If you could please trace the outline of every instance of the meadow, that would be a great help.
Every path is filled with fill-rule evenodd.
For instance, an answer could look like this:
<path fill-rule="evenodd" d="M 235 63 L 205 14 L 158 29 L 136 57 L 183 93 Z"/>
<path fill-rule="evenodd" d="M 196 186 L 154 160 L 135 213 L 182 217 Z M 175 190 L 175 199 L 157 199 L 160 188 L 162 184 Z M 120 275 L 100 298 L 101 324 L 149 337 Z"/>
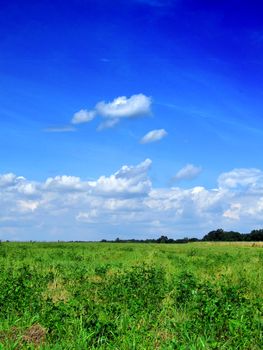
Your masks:
<path fill-rule="evenodd" d="M 259 243 L 215 243 L 203 242 L 183 244 L 77 243 L 26 243 L 2 242 L 0 248 L 0 349 L 77 349 L 102 349 L 123 350 L 162 349 L 201 350 L 218 349 L 234 350 L 239 349 L 263 350 L 263 245 Z"/>

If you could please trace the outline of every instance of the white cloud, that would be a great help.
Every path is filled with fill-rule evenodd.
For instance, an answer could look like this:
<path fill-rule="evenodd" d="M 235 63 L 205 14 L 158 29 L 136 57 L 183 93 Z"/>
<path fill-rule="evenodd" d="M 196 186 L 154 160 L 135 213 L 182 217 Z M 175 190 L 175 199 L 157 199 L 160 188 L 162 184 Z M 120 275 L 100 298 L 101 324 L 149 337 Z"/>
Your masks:
<path fill-rule="evenodd" d="M 82 222 L 91 223 L 95 223 L 98 215 L 98 213 L 96 209 L 93 209 L 88 212 L 79 212 L 76 217 L 76 220 Z"/>
<path fill-rule="evenodd" d="M 181 237 L 185 235 L 197 235 L 201 236 L 211 230 L 219 227 L 247 232 L 253 228 L 263 226 L 263 194 L 261 190 L 263 172 L 258 169 L 237 169 L 220 175 L 218 179 L 219 186 L 213 189 L 197 186 L 185 189 L 180 187 L 164 188 L 154 187 L 149 177 L 149 170 L 152 163 L 150 158 L 136 165 L 123 165 L 116 173 L 100 176 L 96 181 L 87 181 L 75 176 L 57 176 L 50 178 L 43 182 L 31 181 L 21 176 L 17 176 L 11 173 L 0 175 L 0 239 L 8 239 L 15 237 L 22 239 L 36 239 L 37 234 L 41 235 L 37 239 L 66 239 L 70 240 L 89 239 L 116 238 L 116 234 L 131 237 L 147 237 L 164 233 L 174 237 Z"/>
<path fill-rule="evenodd" d="M 129 166 L 125 165 L 118 171 L 114 174 L 108 177 L 102 176 L 96 181 L 89 182 L 89 184 L 92 188 L 92 191 L 100 194 L 110 196 L 110 195 L 133 196 L 141 196 L 146 194 L 150 190 L 151 186 L 151 182 L 148 177 L 147 173 L 152 163 L 150 159 L 146 159 L 145 161 L 141 163 L 136 166 Z"/>
<path fill-rule="evenodd" d="M 118 119 L 110 119 L 105 121 L 100 124 L 99 125 L 97 129 L 98 131 L 102 131 L 102 130 L 114 127 L 115 125 L 119 123 L 120 120 Z"/>
<path fill-rule="evenodd" d="M 12 185 L 14 184 L 16 179 L 16 175 L 12 173 L 8 173 L 6 174 L 0 175 L 0 186 L 4 186 L 3 187 Z"/>
<path fill-rule="evenodd" d="M 71 119 L 72 124 L 77 124 L 89 122 L 94 119 L 96 115 L 96 111 L 93 110 L 89 111 L 84 109 L 79 110 L 81 111 L 76 112 L 73 116 L 72 121 Z"/>
<path fill-rule="evenodd" d="M 152 98 L 148 97 L 143 94 L 139 94 L 133 95 L 129 98 L 125 96 L 117 97 L 111 102 L 106 103 L 105 101 L 100 101 L 102 102 L 97 103 L 96 108 L 97 113 L 104 117 L 116 119 L 123 118 L 131 118 L 150 114 L 151 110 Z"/>
<path fill-rule="evenodd" d="M 191 164 L 187 164 L 186 166 L 179 170 L 173 178 L 172 180 L 174 181 L 187 180 L 192 179 L 198 176 L 202 170 L 202 168 L 200 167 L 195 166 Z"/>
<path fill-rule="evenodd" d="M 144 144 L 149 143 L 155 142 L 160 140 L 164 138 L 168 133 L 163 129 L 157 129 L 149 132 L 145 135 L 143 137 L 140 141 L 140 143 Z"/>
<path fill-rule="evenodd" d="M 241 204 L 239 203 L 233 203 L 235 204 L 231 204 L 230 209 L 226 210 L 223 214 L 223 216 L 232 220 L 239 220 L 240 218 L 239 213 L 241 209 Z"/>
<path fill-rule="evenodd" d="M 38 208 L 39 204 L 39 202 L 38 201 L 26 200 L 19 200 L 18 202 L 17 200 L 18 211 L 25 212 L 33 212 Z"/>
<path fill-rule="evenodd" d="M 232 171 L 224 173 L 219 176 L 218 183 L 220 187 L 225 188 L 230 188 L 247 187 L 251 189 L 251 190 L 255 189 L 259 190 L 259 188 L 263 189 L 263 174 L 261 170 L 252 168 L 247 169 L 245 168 L 241 168 L 239 169 L 233 169 Z"/>
<path fill-rule="evenodd" d="M 25 179 L 24 181 L 19 181 L 18 186 L 17 184 L 17 189 L 19 193 L 30 196 L 35 195 L 37 192 L 37 187 L 35 183 L 32 182 L 28 183 Z"/>
<path fill-rule="evenodd" d="M 83 181 L 82 183 L 79 177 L 72 176 L 68 176 L 64 175 L 62 176 L 57 176 L 53 178 L 48 178 L 45 183 L 45 187 L 46 189 L 55 190 L 81 190 L 83 186 Z"/>
<path fill-rule="evenodd" d="M 106 119 L 98 126 L 97 130 L 100 131 L 104 129 L 111 128 L 115 126 L 121 119 L 126 118 L 142 117 L 150 114 L 152 101 L 151 97 L 149 97 L 141 93 L 142 94 L 135 94 L 130 97 L 122 96 L 116 98 L 110 102 L 101 101 L 97 103 L 93 110 L 82 109 L 74 114 L 71 123 L 76 124 L 87 123 L 94 119 L 96 115 L 98 115 Z M 49 128 L 44 131 L 55 132 L 62 131 L 61 128 Z M 70 131 L 69 129 L 64 131 Z"/>

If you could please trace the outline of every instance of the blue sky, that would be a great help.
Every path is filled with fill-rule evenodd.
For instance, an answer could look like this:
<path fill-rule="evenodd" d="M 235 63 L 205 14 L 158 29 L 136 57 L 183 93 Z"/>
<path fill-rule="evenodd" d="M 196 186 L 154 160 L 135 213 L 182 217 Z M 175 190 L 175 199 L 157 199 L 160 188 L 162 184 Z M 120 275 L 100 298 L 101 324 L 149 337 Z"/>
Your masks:
<path fill-rule="evenodd" d="M 24 240 L 30 239 L 45 240 L 97 239 L 158 237 L 161 233 L 176 238 L 186 236 L 200 236 L 219 227 L 247 232 L 263 226 L 263 167 L 261 153 L 263 146 L 262 100 L 263 60 L 263 5 L 258 1 L 131 0 L 127 1 L 75 0 L 66 2 L 45 0 L 40 2 L 15 0 L 1 3 L 0 44 L 0 210 L 0 238 Z"/>

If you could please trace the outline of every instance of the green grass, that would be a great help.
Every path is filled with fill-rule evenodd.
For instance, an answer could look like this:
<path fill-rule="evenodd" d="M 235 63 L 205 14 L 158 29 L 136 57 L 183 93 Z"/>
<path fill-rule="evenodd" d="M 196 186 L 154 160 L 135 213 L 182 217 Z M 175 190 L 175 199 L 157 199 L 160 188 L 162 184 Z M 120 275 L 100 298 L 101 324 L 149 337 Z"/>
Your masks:
<path fill-rule="evenodd" d="M 165 350 L 174 349 L 190 350 L 197 349 L 230 349 L 259 350 L 263 348 L 263 247 L 259 244 L 228 244 L 196 243 L 176 245 L 158 244 L 69 243 L 1 243 L 0 251 L 0 349 L 121 349 L 161 349 Z"/>

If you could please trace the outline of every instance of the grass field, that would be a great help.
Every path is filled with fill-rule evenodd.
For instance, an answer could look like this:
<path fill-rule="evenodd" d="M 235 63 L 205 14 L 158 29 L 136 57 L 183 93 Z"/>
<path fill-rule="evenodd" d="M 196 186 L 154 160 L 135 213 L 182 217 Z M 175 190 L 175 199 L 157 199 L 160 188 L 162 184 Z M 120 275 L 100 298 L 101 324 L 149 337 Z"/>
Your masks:
<path fill-rule="evenodd" d="M 203 349 L 230 349 L 263 350 L 263 245 L 259 243 L 193 243 L 177 245 L 161 244 L 76 243 L 5 243 L 0 243 L 0 349 L 124 349 L 180 349 L 184 350 Z"/>

